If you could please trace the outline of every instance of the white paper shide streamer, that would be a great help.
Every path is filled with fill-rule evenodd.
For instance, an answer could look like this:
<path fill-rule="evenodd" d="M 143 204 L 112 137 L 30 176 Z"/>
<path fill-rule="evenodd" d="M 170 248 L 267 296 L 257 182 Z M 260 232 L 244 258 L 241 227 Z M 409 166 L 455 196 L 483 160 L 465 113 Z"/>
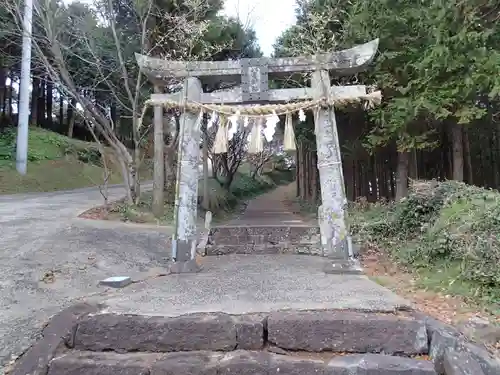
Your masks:
<path fill-rule="evenodd" d="M 301 122 L 305 122 L 306 120 L 306 116 L 303 109 L 300 109 L 299 114 L 299 121 Z"/>
<path fill-rule="evenodd" d="M 280 120 L 279 119 L 279 115 L 278 117 L 275 111 L 271 116 L 266 117 L 266 126 L 264 130 L 264 135 L 266 139 L 267 142 L 271 142 L 276 131 L 276 127 Z"/>
<path fill-rule="evenodd" d="M 228 139 L 229 141 L 232 140 L 238 129 L 238 125 L 240 117 L 240 115 L 239 110 L 237 113 L 229 117 L 228 130 Z"/>
<path fill-rule="evenodd" d="M 218 127 L 214 142 L 213 151 L 216 154 L 220 154 L 227 153 L 228 147 L 228 125 L 226 122 L 224 117 L 221 117 L 219 123 L 219 127 Z"/>
<path fill-rule="evenodd" d="M 256 121 L 254 121 L 250 136 L 250 141 L 248 149 L 248 153 L 252 154 L 256 154 L 262 152 L 263 150 L 262 128 L 263 126 L 264 118 L 260 118 Z"/>
<path fill-rule="evenodd" d="M 208 122 L 207 123 L 207 129 L 209 129 L 215 124 L 218 119 L 218 114 L 214 111 L 213 111 L 210 117 Z"/>
<path fill-rule="evenodd" d="M 288 151 L 292 151 L 296 150 L 295 138 L 293 126 L 293 122 L 292 115 L 287 113 L 285 122 L 284 139 L 283 148 Z"/>

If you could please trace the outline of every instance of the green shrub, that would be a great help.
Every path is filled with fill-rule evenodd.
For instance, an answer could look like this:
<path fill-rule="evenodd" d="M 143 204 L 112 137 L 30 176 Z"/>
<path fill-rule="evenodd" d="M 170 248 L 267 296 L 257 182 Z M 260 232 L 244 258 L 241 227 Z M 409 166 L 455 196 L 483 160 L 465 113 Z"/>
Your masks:
<path fill-rule="evenodd" d="M 101 166 L 102 164 L 102 158 L 101 153 L 97 147 L 91 146 L 83 147 L 79 144 L 75 144 L 69 143 L 64 149 L 64 153 L 67 155 L 73 155 L 79 160 L 84 163 L 96 165 Z"/>
<path fill-rule="evenodd" d="M 417 181 L 412 186 L 408 197 L 395 204 L 386 205 L 382 210 L 379 206 L 363 212 L 354 207 L 351 228 L 355 235 L 362 240 L 375 242 L 387 248 L 397 261 L 413 268 L 429 268 L 445 265 L 457 265 L 460 269 L 459 278 L 463 281 L 475 285 L 478 289 L 477 294 L 485 296 L 500 296 L 500 192 L 485 189 L 453 181 L 438 182 Z M 371 216 L 366 213 L 371 211 Z"/>
<path fill-rule="evenodd" d="M 238 198 L 244 198 L 254 196 L 270 189 L 275 186 L 274 185 L 259 177 L 254 179 L 249 176 L 245 174 L 237 173 L 231 186 L 230 190 L 232 194 Z"/>

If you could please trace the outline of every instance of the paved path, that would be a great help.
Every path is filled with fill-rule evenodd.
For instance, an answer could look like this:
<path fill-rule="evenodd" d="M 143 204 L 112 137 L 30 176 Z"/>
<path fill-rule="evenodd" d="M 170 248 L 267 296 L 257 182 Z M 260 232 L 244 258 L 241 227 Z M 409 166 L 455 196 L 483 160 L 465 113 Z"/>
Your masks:
<path fill-rule="evenodd" d="M 277 311 L 283 309 L 309 310 L 314 309 L 349 309 L 391 312 L 400 307 L 408 307 L 408 302 L 364 276 L 356 275 L 337 275 L 325 274 L 323 270 L 325 259 L 317 256 L 293 255 L 229 255 L 220 257 L 214 256 L 203 258 L 203 271 L 197 274 L 171 275 L 149 280 L 145 283 L 138 283 L 124 289 L 112 292 L 104 301 L 107 311 L 128 314 L 138 314 L 162 316 L 177 316 L 183 314 L 201 312 L 223 312 L 234 314 Z"/>
<path fill-rule="evenodd" d="M 11 354 L 18 354 L 30 344 L 47 318 L 75 299 L 98 291 L 96 284 L 100 279 L 117 274 L 133 275 L 164 263 L 167 253 L 165 243 L 169 236 L 164 229 L 129 226 L 119 223 L 98 223 L 75 218 L 79 213 L 102 203 L 102 197 L 98 189 L 91 188 L 65 192 L 55 193 L 0 196 L 0 366 L 10 359 Z M 124 187 L 111 187 L 110 199 L 120 199 L 124 194 Z M 54 272 L 54 282 L 47 283 L 42 280 L 47 272 Z"/>

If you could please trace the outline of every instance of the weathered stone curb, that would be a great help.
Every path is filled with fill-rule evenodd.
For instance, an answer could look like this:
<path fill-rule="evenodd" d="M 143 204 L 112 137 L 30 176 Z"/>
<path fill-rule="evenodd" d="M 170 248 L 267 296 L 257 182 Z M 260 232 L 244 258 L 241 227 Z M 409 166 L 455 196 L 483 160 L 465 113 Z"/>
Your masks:
<path fill-rule="evenodd" d="M 78 324 L 73 347 L 80 350 L 103 351 L 113 350 L 119 352 L 142 351 L 161 352 L 184 351 L 214 350 L 227 351 L 235 349 L 237 345 L 237 332 L 235 322 L 231 316 L 222 314 L 191 314 L 172 318 L 160 317 L 152 317 L 133 315 L 125 315 L 105 314 L 89 316 Z"/>
<path fill-rule="evenodd" d="M 309 351 L 314 352 L 327 351 L 365 353 L 406 354 L 404 355 L 423 354 L 428 353 L 428 341 L 425 323 L 420 320 L 416 320 L 390 315 L 365 314 L 354 312 L 324 312 L 283 312 L 270 314 L 268 318 L 268 341 L 273 344 L 284 349 Z"/>
<path fill-rule="evenodd" d="M 334 374 L 351 375 L 379 374 L 388 375 L 414 374 L 423 375 L 437 375 L 432 362 L 422 360 L 417 360 L 408 358 L 385 355 L 369 354 L 356 354 L 332 359 L 329 363 L 330 369 L 334 369 Z"/>
<path fill-rule="evenodd" d="M 67 347 L 72 345 L 76 326 L 78 320 L 89 314 L 94 313 L 99 311 L 99 307 L 83 303 L 74 305 L 62 311 L 54 316 L 42 331 L 42 338 L 27 350 L 25 354 L 21 356 L 14 368 L 9 375 L 46 375 L 48 370 L 48 365 L 51 359 L 58 354 L 65 351 Z"/>
<path fill-rule="evenodd" d="M 100 374 L 139 374 L 150 375 L 181 374 L 168 369 L 194 368 L 190 374 L 270 374 L 279 371 L 283 374 L 354 375 L 379 371 L 376 366 L 387 370 L 384 375 L 408 373 L 415 375 L 500 375 L 500 360 L 481 347 L 470 343 L 455 329 L 425 315 L 414 312 L 405 315 L 347 311 L 290 311 L 234 316 L 223 313 L 208 313 L 192 314 L 175 317 L 152 317 L 101 313 L 96 305 L 77 304 L 56 315 L 43 330 L 42 339 L 36 343 L 20 358 L 10 375 L 46 375 L 51 359 L 67 352 L 71 348 L 77 350 L 52 361 L 51 374 Z M 304 361 L 293 357 L 293 351 L 360 353 L 380 353 L 384 355 L 358 354 L 335 358 L 328 367 L 319 366 L 317 361 Z M 418 361 L 423 368 L 415 367 L 414 361 L 404 357 L 429 352 L 431 361 Z M 168 353 L 155 355 L 133 353 L 142 352 Z M 437 372 L 429 372 L 429 362 Z M 262 363 L 268 363 L 268 370 L 263 370 Z M 206 367 L 207 362 L 218 366 Z M 414 370 L 404 370 L 409 366 Z"/>
<path fill-rule="evenodd" d="M 430 348 L 429 353 L 431 358 L 439 375 L 445 373 L 444 361 L 447 350 L 451 350 L 459 354 L 463 353 L 468 355 L 478 363 L 483 371 L 484 375 L 500 375 L 500 359 L 494 357 L 485 349 L 469 342 L 453 327 L 440 322 L 433 318 L 424 315 L 420 313 L 413 313 L 415 317 L 424 319 L 426 323 L 429 339 L 430 337 Z"/>
<path fill-rule="evenodd" d="M 320 351 L 398 354 L 410 355 L 428 353 L 427 331 L 423 321 L 404 318 L 391 315 L 322 311 L 324 312 L 278 312 L 268 315 L 266 331 L 266 318 L 262 316 L 242 316 L 234 317 L 221 313 L 184 315 L 174 318 L 106 314 L 90 316 L 79 322 L 74 341 L 74 348 L 82 350 L 101 351 L 112 350 L 120 352 L 127 351 L 150 351 L 161 352 L 207 350 L 228 351 L 236 349 L 261 349 L 266 342 L 284 349 L 316 352 Z"/>
<path fill-rule="evenodd" d="M 332 359 L 328 364 L 320 360 L 296 358 L 264 352 L 238 351 L 228 353 L 212 352 L 185 352 L 161 354 L 130 354 L 79 352 L 66 354 L 53 360 L 50 365 L 49 375 L 86 375 L 90 374 L 109 375 L 178 375 L 182 374 L 201 375 L 246 375 L 269 374 L 304 375 L 361 375 L 373 373 L 388 375 L 410 374 L 415 375 L 436 375 L 432 363 L 428 361 L 374 354 L 364 355 L 351 355 Z"/>
<path fill-rule="evenodd" d="M 473 359 L 472 356 L 467 353 L 461 352 L 456 352 L 453 350 L 446 350 L 443 363 L 444 371 L 446 375 L 484 375 L 484 373 L 478 362 Z"/>

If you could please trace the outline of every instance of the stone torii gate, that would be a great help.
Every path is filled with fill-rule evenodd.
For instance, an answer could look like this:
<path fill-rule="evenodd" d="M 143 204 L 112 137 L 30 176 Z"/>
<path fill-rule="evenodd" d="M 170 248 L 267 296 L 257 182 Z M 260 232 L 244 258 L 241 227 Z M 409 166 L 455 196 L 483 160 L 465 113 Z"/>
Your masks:
<path fill-rule="evenodd" d="M 173 94 L 160 94 L 158 88 L 151 98 L 154 107 L 155 127 L 162 123 L 162 104 L 165 100 L 188 101 L 206 104 L 240 104 L 281 103 L 290 101 L 326 98 L 354 98 L 366 95 L 366 87 L 362 85 L 344 86 L 330 86 L 330 75 L 339 76 L 349 75 L 365 70 L 375 56 L 380 41 L 376 40 L 345 50 L 307 57 L 281 58 L 254 58 L 220 62 L 202 61 L 170 61 L 137 54 L 136 59 L 141 70 L 157 88 L 165 87 L 172 78 L 184 79 L 183 90 Z M 322 204 L 319 220 L 323 250 L 322 254 L 332 259 L 331 268 L 342 272 L 352 270 L 349 254 L 344 209 L 345 202 L 344 183 L 336 121 L 333 107 L 319 109 L 315 114 L 315 125 Z M 195 271 L 197 206 L 201 128 L 198 121 L 199 114 L 184 110 L 180 118 L 182 130 L 179 135 L 179 169 L 176 196 L 178 202 L 177 221 L 173 237 L 172 250 L 177 272 Z M 311 73 L 311 87 L 280 89 L 269 89 L 268 83 L 269 79 L 289 76 L 295 73 L 306 73 Z M 202 87 L 222 83 L 239 87 L 211 93 L 204 93 Z M 155 137 L 155 142 L 164 140 Z"/>

